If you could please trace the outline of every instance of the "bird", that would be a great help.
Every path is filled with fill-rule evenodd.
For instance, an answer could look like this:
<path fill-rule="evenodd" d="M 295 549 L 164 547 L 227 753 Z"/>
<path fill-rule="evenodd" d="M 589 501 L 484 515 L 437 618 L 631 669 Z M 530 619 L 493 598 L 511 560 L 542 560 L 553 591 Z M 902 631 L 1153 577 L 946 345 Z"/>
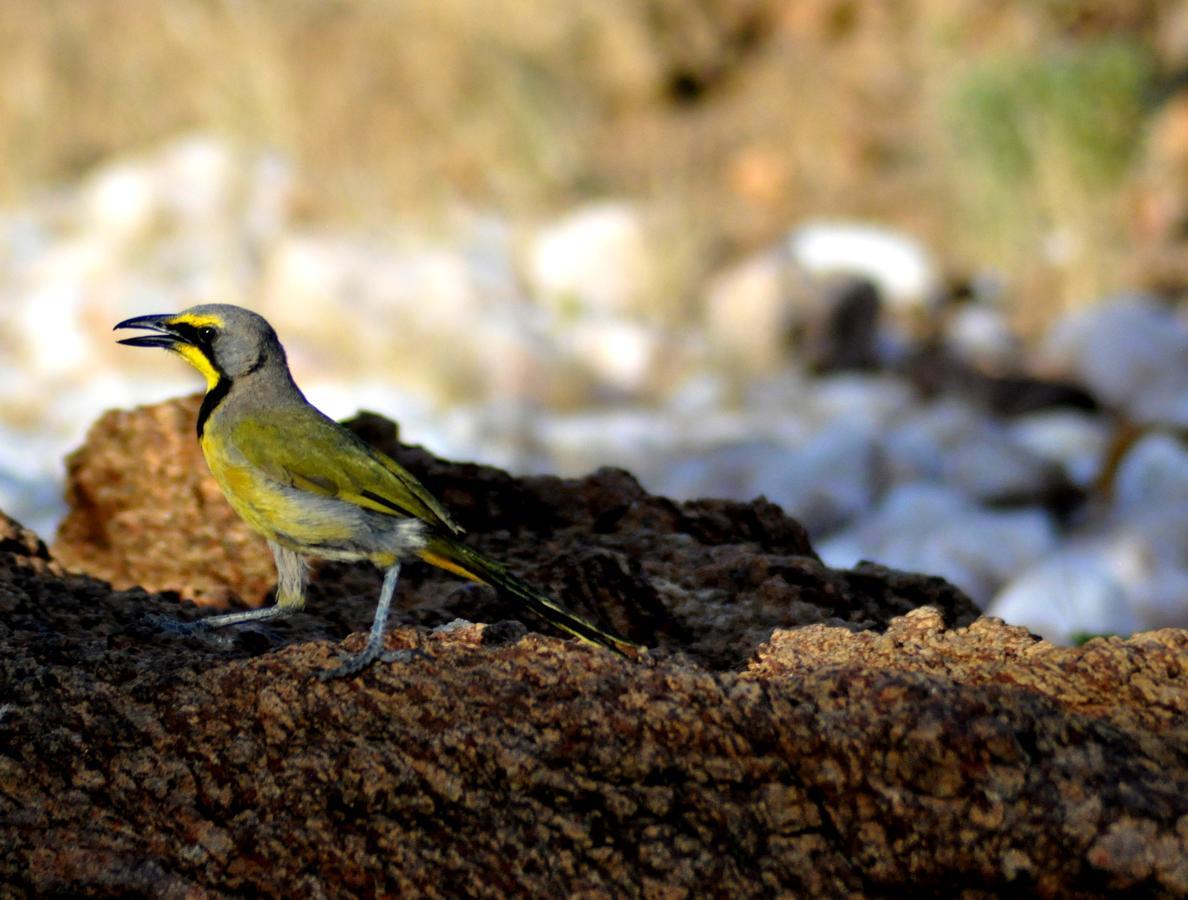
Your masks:
<path fill-rule="evenodd" d="M 377 661 L 401 658 L 384 652 L 384 632 L 402 563 L 415 558 L 467 579 L 490 586 L 571 635 L 629 657 L 637 647 L 570 612 L 461 540 L 462 530 L 442 504 L 408 470 L 314 407 L 294 382 L 282 344 L 266 319 L 251 310 L 227 304 L 203 304 L 172 314 L 143 315 L 120 321 L 112 330 L 137 329 L 148 333 L 117 341 L 132 347 L 163 348 L 180 356 L 204 377 L 207 388 L 196 419 L 197 438 L 209 469 L 234 511 L 269 543 L 277 570 L 276 602 L 272 606 L 211 616 L 189 623 L 171 622 L 173 630 L 191 632 L 287 616 L 303 608 L 308 580 L 307 557 L 346 561 L 366 560 L 384 570 L 381 591 L 365 648 L 320 675 L 326 680 L 357 674 Z"/>

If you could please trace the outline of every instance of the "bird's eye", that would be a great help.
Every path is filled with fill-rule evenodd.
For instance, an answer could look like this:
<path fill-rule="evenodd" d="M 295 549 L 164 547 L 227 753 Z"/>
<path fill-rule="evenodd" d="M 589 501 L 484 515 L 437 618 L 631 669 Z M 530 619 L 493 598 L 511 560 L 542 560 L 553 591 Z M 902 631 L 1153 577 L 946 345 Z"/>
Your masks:
<path fill-rule="evenodd" d="M 211 326 L 205 326 L 198 329 L 198 336 L 205 342 L 212 342 L 216 336 L 217 332 L 215 328 Z"/>

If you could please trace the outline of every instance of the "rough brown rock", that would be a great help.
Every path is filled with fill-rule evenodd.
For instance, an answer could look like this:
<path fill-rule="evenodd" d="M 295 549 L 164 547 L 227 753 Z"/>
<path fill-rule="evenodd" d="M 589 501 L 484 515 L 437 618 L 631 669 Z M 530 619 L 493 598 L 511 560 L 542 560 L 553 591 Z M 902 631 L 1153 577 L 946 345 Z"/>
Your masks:
<path fill-rule="evenodd" d="M 66 498 L 71 512 L 60 526 L 53 553 L 67 567 L 88 573 L 121 589 L 137 586 L 156 591 L 175 590 L 183 597 L 206 605 L 224 606 L 235 597 L 250 605 L 260 605 L 274 580 L 272 557 L 266 545 L 233 512 L 206 467 L 193 430 L 201 396 L 130 411 L 109 411 L 95 424 L 85 445 L 68 458 Z"/>
<path fill-rule="evenodd" d="M 1127 640 L 1116 637 L 1099 638 L 1077 648 L 1060 647 L 1037 639 L 1024 628 L 1007 626 L 998 619 L 981 618 L 962 631 L 948 630 L 936 609 L 922 608 L 892 622 L 885 632 L 850 633 L 841 629 L 816 626 L 776 632 L 752 657 L 746 671 L 759 678 L 800 678 L 824 666 L 860 664 L 872 669 L 945 675 L 963 683 L 1013 685 L 1050 697 L 1069 710 L 1160 730 L 1188 726 L 1188 630 L 1169 629 L 1139 634 Z"/>
<path fill-rule="evenodd" d="M 655 624 L 664 648 L 639 662 L 497 622 L 506 609 L 487 593 L 424 570 L 403 587 L 403 621 L 431 625 L 462 608 L 491 623 L 395 628 L 389 646 L 420 646 L 433 657 L 376 666 L 357 678 L 323 685 L 310 674 L 334 664 L 342 635 L 367 625 L 374 593 L 347 596 L 364 581 L 361 570 L 326 566 L 308 611 L 272 629 L 247 628 L 225 643 L 167 636 L 144 623 L 143 613 L 176 608 L 176 598 L 123 589 L 64 571 L 31 535 L 5 519 L 0 524 L 0 877 L 9 893 L 340 896 L 363 894 L 681 896 L 1036 894 L 1049 897 L 1117 893 L 1173 896 L 1188 893 L 1188 632 L 1167 631 L 1058 649 L 994 620 L 973 620 L 959 593 L 938 581 L 868 567 L 858 574 L 828 570 L 811 556 L 798 528 L 767 504 L 676 504 L 646 495 L 623 473 L 604 472 L 580 481 L 516 480 L 489 470 L 440 462 L 411 449 L 404 456 L 470 523 L 482 548 L 502 554 L 549 588 L 573 587 L 577 600 L 612 604 L 608 617 L 640 639 Z M 932 598 L 945 608 L 909 611 Z"/>

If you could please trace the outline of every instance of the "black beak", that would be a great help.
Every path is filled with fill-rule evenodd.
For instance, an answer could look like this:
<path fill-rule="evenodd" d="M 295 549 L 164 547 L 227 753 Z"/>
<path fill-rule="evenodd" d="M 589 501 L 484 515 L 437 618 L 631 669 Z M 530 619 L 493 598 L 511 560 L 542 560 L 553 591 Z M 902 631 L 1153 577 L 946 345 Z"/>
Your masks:
<path fill-rule="evenodd" d="M 154 347 L 171 348 L 182 342 L 181 337 L 173 329 L 170 323 L 173 318 L 173 314 L 158 314 L 135 317 L 122 321 L 114 326 L 113 330 L 130 328 L 135 329 L 142 329 L 155 332 L 151 334 L 123 339 L 117 342 L 121 344 L 137 347 Z"/>

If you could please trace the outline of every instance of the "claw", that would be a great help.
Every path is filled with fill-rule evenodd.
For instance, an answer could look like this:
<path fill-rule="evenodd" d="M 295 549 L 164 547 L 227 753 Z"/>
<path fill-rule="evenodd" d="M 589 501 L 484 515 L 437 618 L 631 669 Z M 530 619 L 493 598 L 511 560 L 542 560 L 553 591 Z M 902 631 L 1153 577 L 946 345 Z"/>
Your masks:
<path fill-rule="evenodd" d="M 319 680 L 325 682 L 355 675 L 377 662 L 407 664 L 419 659 L 435 661 L 433 656 L 418 647 L 393 650 L 381 652 L 378 647 L 374 648 L 368 647 L 358 654 L 345 657 L 338 667 L 316 673 Z"/>
<path fill-rule="evenodd" d="M 436 658 L 419 647 L 414 647 L 388 651 L 382 653 L 379 657 L 379 661 L 386 663 L 396 663 L 409 664 L 419 659 L 429 662 L 434 662 Z"/>
<path fill-rule="evenodd" d="M 372 654 L 365 651 L 362 653 L 344 658 L 342 663 L 333 669 L 320 671 L 316 673 L 319 680 L 326 682 L 355 675 L 370 665 L 378 658 L 378 654 Z"/>
<path fill-rule="evenodd" d="M 160 614 L 149 614 L 145 616 L 145 620 L 162 631 L 176 635 L 191 635 L 208 630 L 202 620 L 187 621 Z"/>
<path fill-rule="evenodd" d="M 150 614 L 145 617 L 146 621 L 163 632 L 171 635 L 187 637 L 198 635 L 205 641 L 218 647 L 227 648 L 234 644 L 235 638 L 233 634 L 220 633 L 208 624 L 208 620 L 201 619 L 190 621 L 183 620 L 159 614 Z"/>

